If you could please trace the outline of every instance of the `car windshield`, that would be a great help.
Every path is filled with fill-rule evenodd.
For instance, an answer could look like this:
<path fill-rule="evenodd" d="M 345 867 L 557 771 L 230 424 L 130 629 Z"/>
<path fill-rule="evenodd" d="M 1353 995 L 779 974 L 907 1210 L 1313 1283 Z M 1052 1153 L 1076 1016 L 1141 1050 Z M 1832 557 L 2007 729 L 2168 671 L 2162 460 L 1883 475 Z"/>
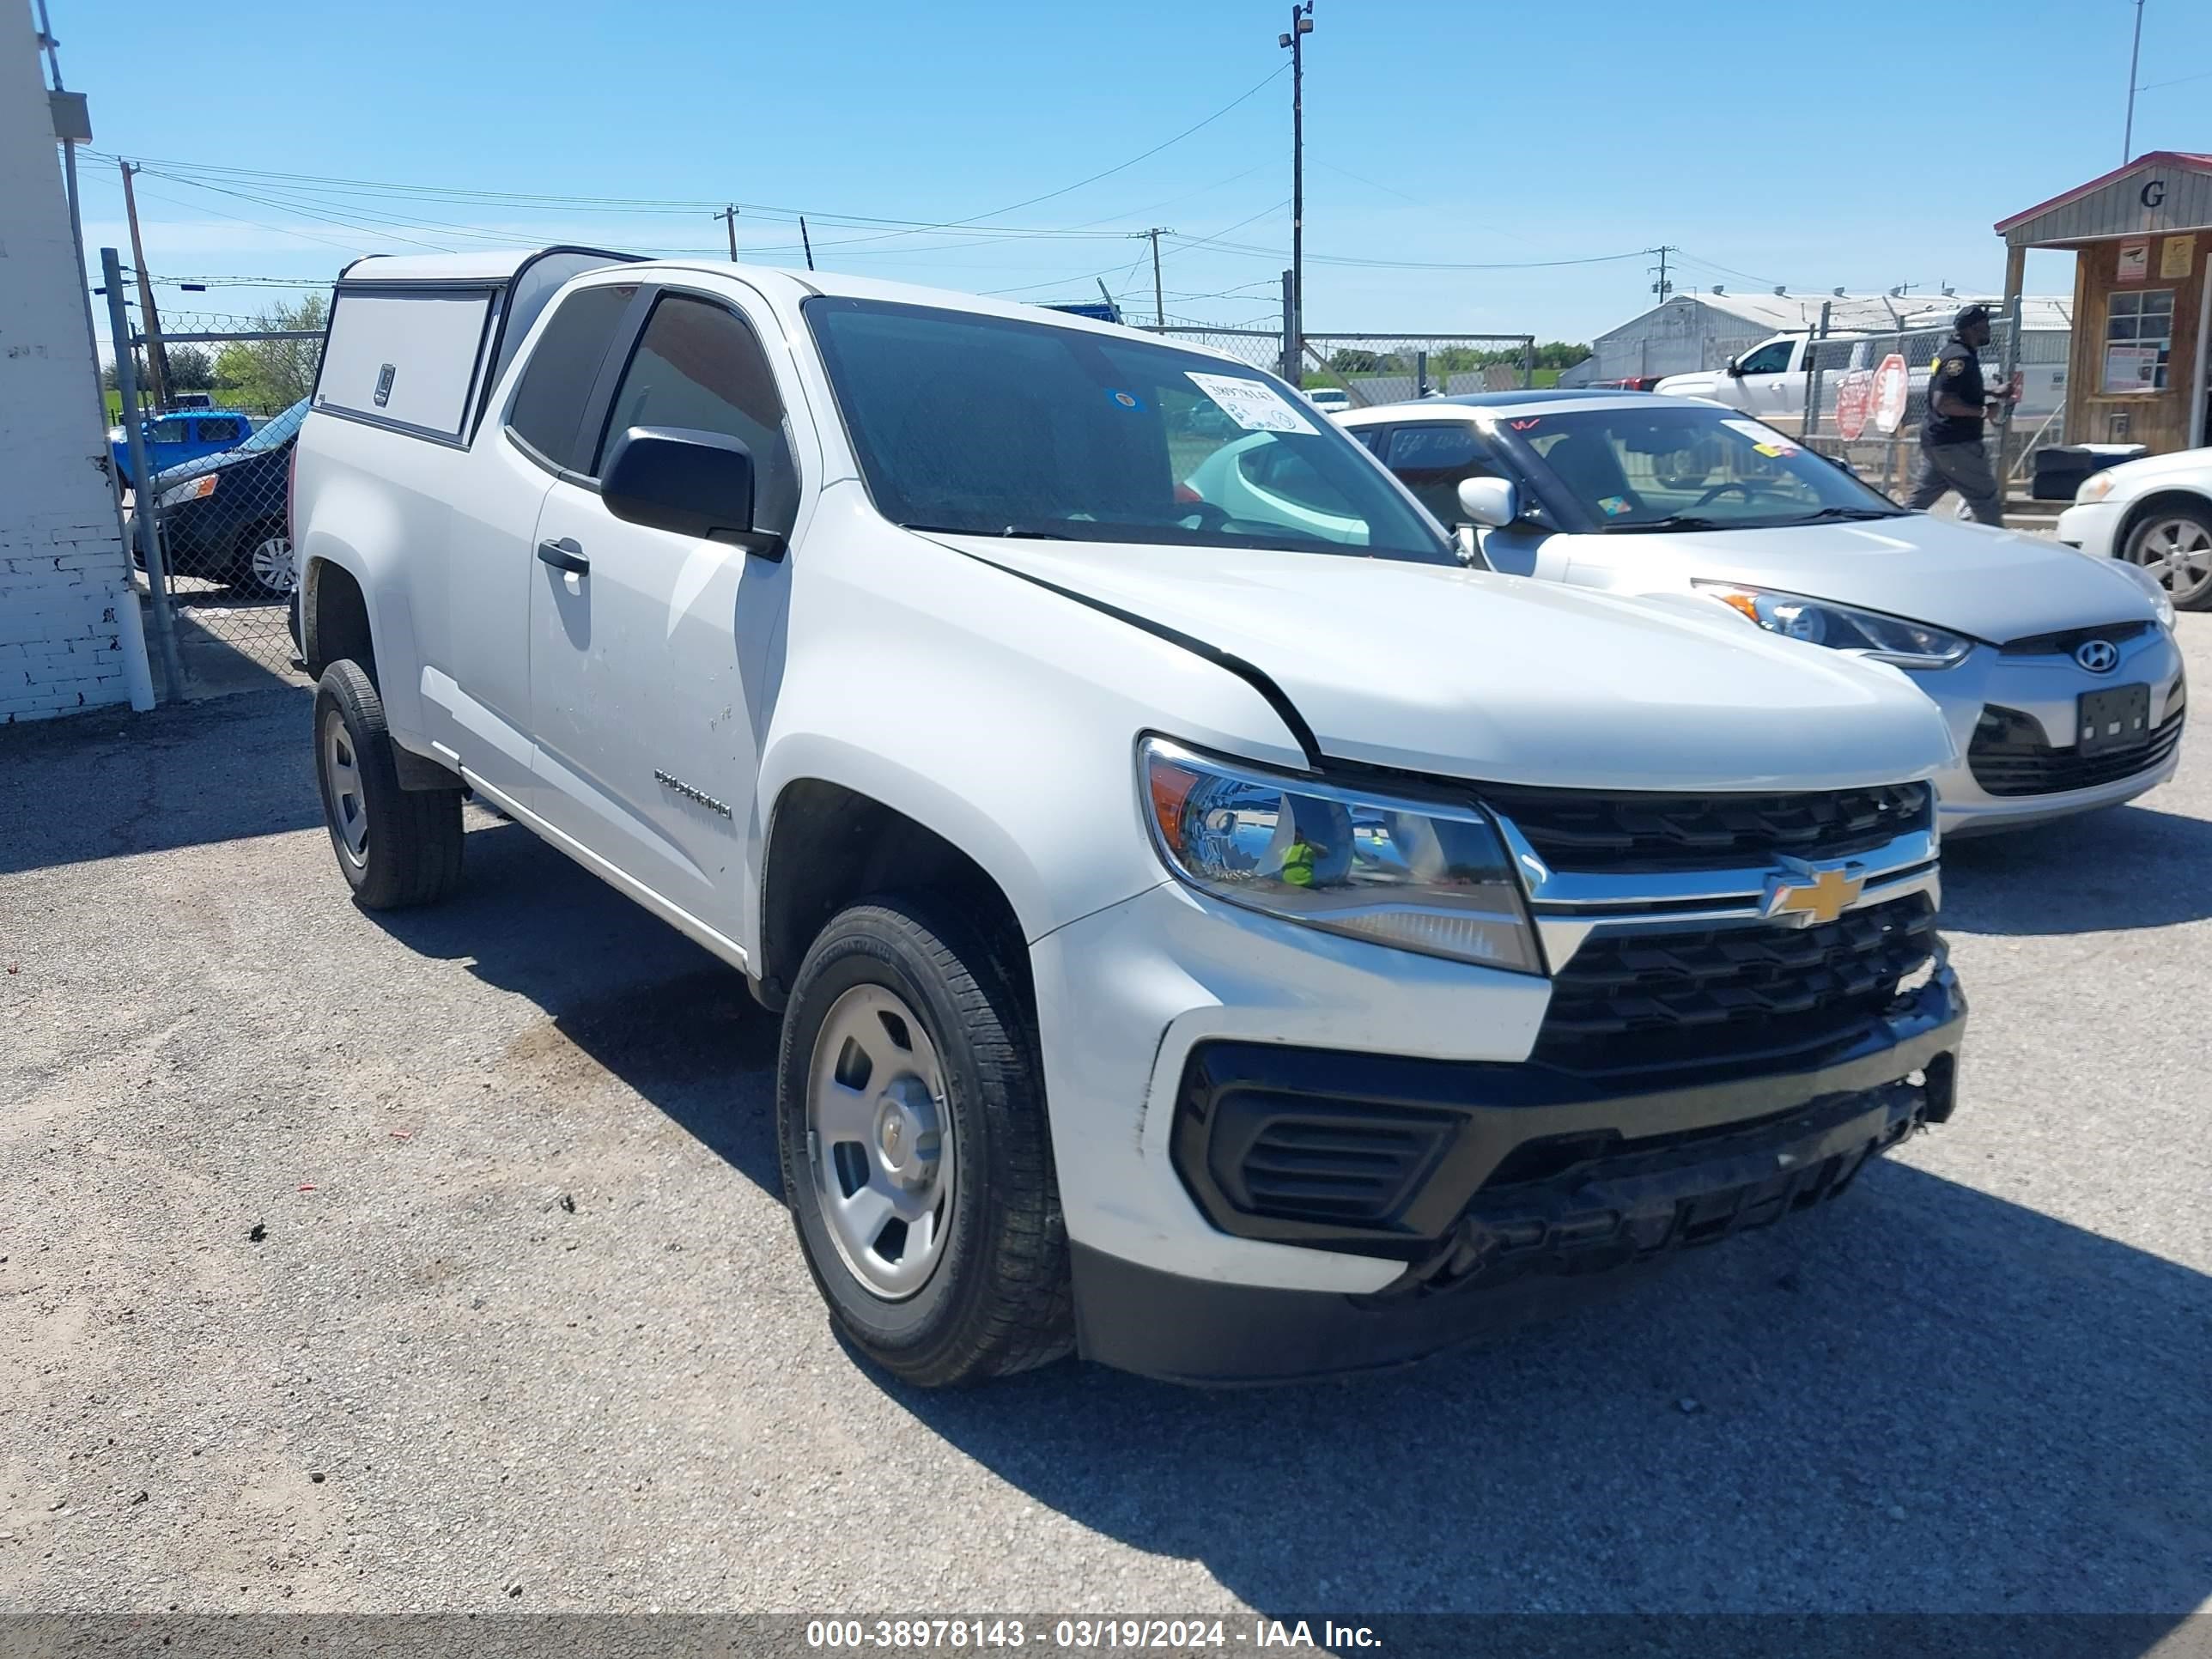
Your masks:
<path fill-rule="evenodd" d="M 1630 406 L 1533 413 L 1497 421 L 1495 435 L 1540 478 L 1580 504 L 1598 528 L 1608 533 L 1768 527 L 1899 515 L 1902 510 L 1843 470 L 1773 428 L 1729 410 L 1655 396 Z"/>
<path fill-rule="evenodd" d="M 1273 376 L 1211 356 L 1067 326 L 927 307 L 819 297 L 805 306 L 872 500 L 886 518 L 913 529 L 1066 540 L 1272 549 L 1453 563 L 1451 546 L 1357 445 Z"/>
<path fill-rule="evenodd" d="M 237 446 L 232 453 L 263 453 L 279 447 L 297 434 L 309 408 L 309 400 L 302 399 L 270 419 Z"/>

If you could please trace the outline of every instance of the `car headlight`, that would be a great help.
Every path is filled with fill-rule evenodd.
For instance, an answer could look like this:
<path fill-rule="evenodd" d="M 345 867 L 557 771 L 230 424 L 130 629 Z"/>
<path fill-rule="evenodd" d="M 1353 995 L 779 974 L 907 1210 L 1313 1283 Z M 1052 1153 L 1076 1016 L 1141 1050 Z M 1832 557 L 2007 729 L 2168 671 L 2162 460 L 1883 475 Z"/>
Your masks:
<path fill-rule="evenodd" d="M 169 507 L 187 501 L 203 499 L 212 495 L 217 487 L 219 474 L 209 473 L 168 489 L 159 495 L 155 503 L 158 507 Z"/>
<path fill-rule="evenodd" d="M 2076 504 L 2089 503 L 2105 500 L 2115 488 L 2116 481 L 2110 470 L 2102 470 L 2089 475 L 2080 485 L 2074 498 Z"/>
<path fill-rule="evenodd" d="M 2124 561 L 2117 562 L 2117 568 L 2123 570 L 2146 591 L 2154 602 L 2156 618 L 2161 625 L 2171 630 L 2176 624 L 2176 611 L 2171 596 L 2158 578 L 2142 566 Z"/>
<path fill-rule="evenodd" d="M 1970 653 L 1973 641 L 1929 625 L 1791 593 L 1723 582 L 1698 580 L 1692 585 L 1768 631 L 1811 643 L 1863 654 L 1903 668 L 1935 669 L 1952 666 Z"/>
<path fill-rule="evenodd" d="M 1427 955 L 1534 975 L 1545 971 L 1518 881 L 1497 828 L 1480 809 L 1344 790 L 1313 781 L 1204 757 L 1153 738 L 1139 745 L 1140 779 L 1158 846 L 1173 874 L 1210 896 L 1286 921 Z"/>

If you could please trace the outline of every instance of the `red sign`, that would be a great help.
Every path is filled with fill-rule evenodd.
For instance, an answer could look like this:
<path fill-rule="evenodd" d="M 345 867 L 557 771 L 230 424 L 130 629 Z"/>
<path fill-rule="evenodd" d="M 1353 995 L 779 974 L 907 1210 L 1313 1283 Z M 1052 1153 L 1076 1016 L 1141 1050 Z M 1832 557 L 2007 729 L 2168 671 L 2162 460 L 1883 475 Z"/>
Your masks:
<path fill-rule="evenodd" d="M 1895 433 L 1902 423 L 1909 397 L 1910 381 L 1906 362 L 1900 354 L 1892 353 L 1877 368 L 1873 375 L 1871 422 L 1876 430 L 1887 434 Z"/>
<path fill-rule="evenodd" d="M 1858 368 L 1845 373 L 1838 382 L 1836 411 L 1839 433 L 1846 441 L 1856 441 L 1864 431 L 1871 407 L 1875 376 L 1871 370 Z"/>

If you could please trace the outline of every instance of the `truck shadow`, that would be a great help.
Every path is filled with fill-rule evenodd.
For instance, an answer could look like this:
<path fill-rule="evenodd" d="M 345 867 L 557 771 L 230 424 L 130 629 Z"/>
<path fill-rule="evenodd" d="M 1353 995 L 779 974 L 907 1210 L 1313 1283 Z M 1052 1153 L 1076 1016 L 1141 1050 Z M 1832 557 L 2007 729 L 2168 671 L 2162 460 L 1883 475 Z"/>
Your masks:
<path fill-rule="evenodd" d="M 1157 1384 L 1071 1362 L 963 1394 L 927 1395 L 861 1370 L 886 1400 L 1051 1511 L 1147 1553 L 1194 1561 L 1245 1603 L 1285 1620 L 1390 1610 L 1722 1613 L 1763 1608 L 2040 1614 L 2084 1613 L 2176 1616 L 2066 1627 L 2068 1652 L 2134 1659 L 2212 1593 L 2212 1433 L 2202 1387 L 2212 1370 L 2212 1279 L 2191 1269 L 1895 1160 L 1877 1164 L 1833 1209 L 1690 1258 L 1610 1304 L 1404 1371 L 1352 1382 L 1222 1395 Z M 780 1190 L 771 1105 L 776 1030 L 734 974 L 517 827 L 480 822 L 469 836 L 470 884 L 446 907 L 376 917 L 398 939 L 538 1002 L 558 1032 L 765 1191 Z M 1926 1646 L 1927 1631 L 1898 1630 L 1896 1646 Z M 2032 1630 L 1997 1626 L 2023 1652 Z"/>
<path fill-rule="evenodd" d="M 1947 840 L 1942 849 L 1944 882 L 1942 925 L 1946 932 L 2025 937 L 2135 930 L 2172 926 L 2212 917 L 2212 886 L 2202 875 L 2212 856 L 2212 821 L 2136 804 L 2001 836 Z"/>

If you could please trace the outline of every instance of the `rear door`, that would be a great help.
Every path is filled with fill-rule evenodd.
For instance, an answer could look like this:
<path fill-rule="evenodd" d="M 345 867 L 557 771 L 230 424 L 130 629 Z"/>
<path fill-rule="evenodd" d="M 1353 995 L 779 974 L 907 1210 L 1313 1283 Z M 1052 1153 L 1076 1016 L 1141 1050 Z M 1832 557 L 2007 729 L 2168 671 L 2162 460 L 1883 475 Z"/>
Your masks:
<path fill-rule="evenodd" d="M 759 558 L 732 544 L 622 521 L 605 510 L 597 481 L 612 443 L 634 426 L 702 430 L 743 440 L 755 459 L 757 527 L 792 536 L 801 485 L 787 410 L 798 404 L 787 357 L 763 307 L 760 325 L 724 296 L 668 288 L 646 296 L 644 326 L 600 406 L 606 411 L 586 444 L 589 462 L 554 482 L 539 518 L 530 595 L 532 723 L 537 744 L 536 809 L 559 831 L 680 910 L 727 935 L 736 929 L 742 849 L 753 808 L 760 744 L 788 591 L 789 559 Z"/>
<path fill-rule="evenodd" d="M 577 468 L 586 408 L 639 289 L 635 283 L 580 288 L 561 300 L 530 353 L 501 418 L 486 422 L 472 449 L 466 488 L 453 492 L 446 587 L 448 613 L 447 661 L 428 665 L 427 710 L 446 709 L 447 731 L 432 734 L 456 750 L 470 772 L 516 803 L 532 808 L 536 778 L 530 724 L 529 635 L 537 524 L 544 497 L 557 477 Z"/>

